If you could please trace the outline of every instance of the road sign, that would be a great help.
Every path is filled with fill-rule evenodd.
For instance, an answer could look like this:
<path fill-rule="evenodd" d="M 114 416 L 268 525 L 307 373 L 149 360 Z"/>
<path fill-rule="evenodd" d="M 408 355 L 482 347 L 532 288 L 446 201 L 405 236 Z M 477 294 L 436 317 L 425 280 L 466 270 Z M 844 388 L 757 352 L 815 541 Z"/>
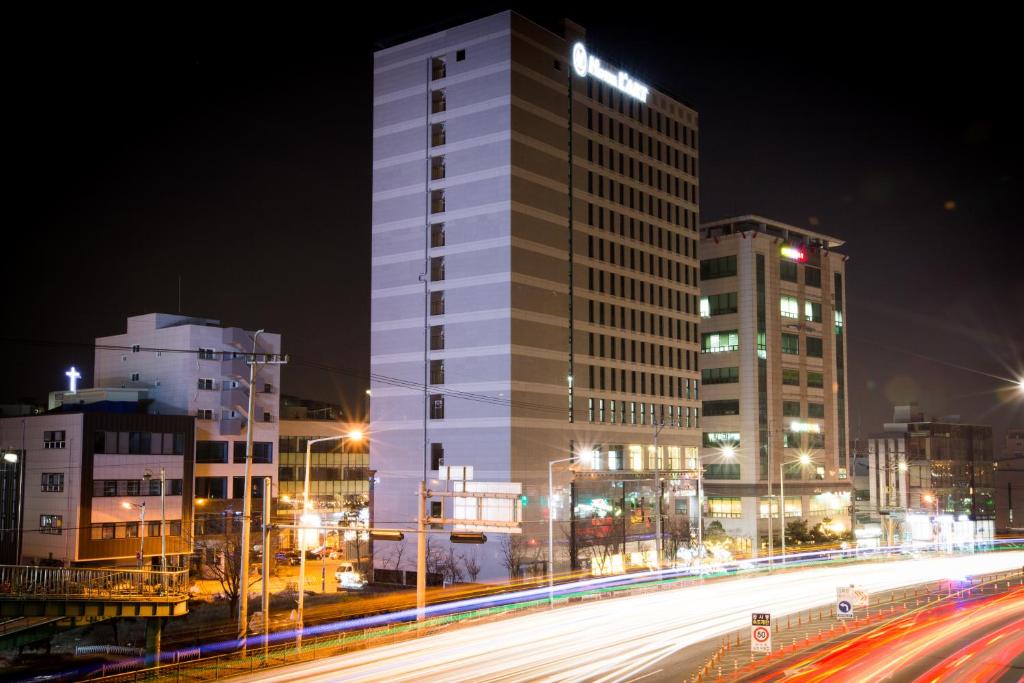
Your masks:
<path fill-rule="evenodd" d="M 837 618 L 842 619 L 853 619 L 855 607 L 856 608 L 869 606 L 869 598 L 867 592 L 857 586 L 851 585 L 843 587 L 837 587 L 837 597 L 836 610 Z"/>
<path fill-rule="evenodd" d="M 750 641 L 751 647 L 751 652 L 765 652 L 770 653 L 772 650 L 772 639 L 771 618 L 769 613 L 752 613 Z"/>

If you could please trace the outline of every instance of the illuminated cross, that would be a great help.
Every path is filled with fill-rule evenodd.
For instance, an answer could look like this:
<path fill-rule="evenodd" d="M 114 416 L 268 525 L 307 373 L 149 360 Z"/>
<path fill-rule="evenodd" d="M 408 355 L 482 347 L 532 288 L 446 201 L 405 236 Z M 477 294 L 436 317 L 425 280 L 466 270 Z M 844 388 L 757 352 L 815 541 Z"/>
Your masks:
<path fill-rule="evenodd" d="M 72 365 L 72 368 L 64 374 L 70 379 L 70 393 L 76 393 L 76 388 L 77 380 L 83 376 Z"/>

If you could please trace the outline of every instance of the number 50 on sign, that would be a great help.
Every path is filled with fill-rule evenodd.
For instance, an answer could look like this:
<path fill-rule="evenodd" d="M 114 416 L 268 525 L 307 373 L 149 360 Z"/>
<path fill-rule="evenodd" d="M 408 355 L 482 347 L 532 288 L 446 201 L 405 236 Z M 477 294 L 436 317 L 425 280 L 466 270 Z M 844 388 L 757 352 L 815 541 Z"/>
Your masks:
<path fill-rule="evenodd" d="M 751 648 L 751 652 L 766 652 L 770 653 L 772 650 L 772 641 L 771 618 L 769 613 L 753 613 L 752 616 L 750 640 Z"/>

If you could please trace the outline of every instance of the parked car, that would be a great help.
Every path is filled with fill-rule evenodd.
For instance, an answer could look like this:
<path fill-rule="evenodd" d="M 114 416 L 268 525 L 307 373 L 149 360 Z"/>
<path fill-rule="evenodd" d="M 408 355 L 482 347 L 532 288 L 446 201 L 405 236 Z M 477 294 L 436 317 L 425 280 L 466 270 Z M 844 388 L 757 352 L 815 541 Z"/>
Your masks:
<path fill-rule="evenodd" d="M 275 558 L 278 563 L 290 566 L 298 566 L 300 563 L 301 557 L 298 552 L 290 551 L 283 551 L 275 553 Z"/>
<path fill-rule="evenodd" d="M 355 567 L 352 562 L 343 562 L 336 567 L 335 577 L 339 585 L 339 590 L 343 589 L 356 590 L 362 589 L 366 585 L 366 581 L 362 574 Z"/>

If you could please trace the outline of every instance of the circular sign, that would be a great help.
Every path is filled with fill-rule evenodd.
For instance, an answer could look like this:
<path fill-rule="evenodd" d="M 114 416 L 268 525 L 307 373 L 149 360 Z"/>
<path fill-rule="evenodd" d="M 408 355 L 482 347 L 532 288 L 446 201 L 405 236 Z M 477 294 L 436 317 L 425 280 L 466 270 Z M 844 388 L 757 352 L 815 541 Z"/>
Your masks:
<path fill-rule="evenodd" d="M 768 641 L 770 637 L 770 630 L 766 627 L 756 627 L 753 631 L 753 637 L 756 642 L 760 643 L 764 643 Z"/>
<path fill-rule="evenodd" d="M 843 600 L 838 603 L 838 610 L 840 614 L 848 614 L 852 612 L 852 605 L 849 601 Z"/>
<path fill-rule="evenodd" d="M 587 54 L 585 46 L 579 42 L 574 45 L 572 57 L 573 65 L 574 69 L 579 76 L 584 77 L 587 75 Z"/>

